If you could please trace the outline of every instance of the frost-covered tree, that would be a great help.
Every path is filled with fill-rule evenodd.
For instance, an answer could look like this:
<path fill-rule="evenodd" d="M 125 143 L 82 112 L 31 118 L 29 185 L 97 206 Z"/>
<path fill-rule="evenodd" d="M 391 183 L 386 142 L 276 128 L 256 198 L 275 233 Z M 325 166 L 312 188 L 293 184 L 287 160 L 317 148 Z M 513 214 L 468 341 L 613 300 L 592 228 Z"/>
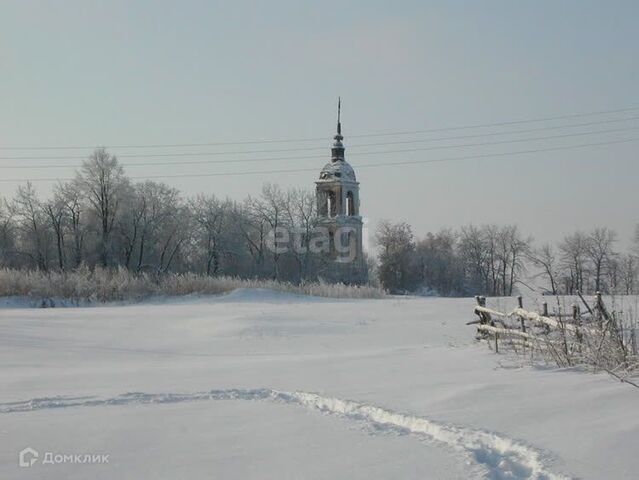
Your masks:
<path fill-rule="evenodd" d="M 502 295 L 513 295 L 515 286 L 526 269 L 525 261 L 524 261 L 530 250 L 532 241 L 530 237 L 524 238 L 516 225 L 508 225 L 501 228 L 499 232 L 499 250 L 498 257 L 500 264 Z"/>
<path fill-rule="evenodd" d="M 267 250 L 271 260 L 272 268 L 272 279 L 279 279 L 280 259 L 282 254 L 275 244 L 276 238 L 272 236 L 281 228 L 287 228 L 290 226 L 286 224 L 285 204 L 286 202 L 284 193 L 279 186 L 268 183 L 264 185 L 260 196 L 256 198 L 249 197 L 248 204 L 250 214 L 256 221 L 259 225 L 264 225 L 268 228 L 266 240 Z"/>
<path fill-rule="evenodd" d="M 14 218 L 19 240 L 19 248 L 16 252 L 30 259 L 37 269 L 45 271 L 48 269 L 49 251 L 49 245 L 50 237 L 47 228 L 46 218 L 43 206 L 36 193 L 31 183 L 27 182 L 25 186 L 19 186 L 10 207 Z"/>
<path fill-rule="evenodd" d="M 10 266 L 18 264 L 15 260 L 14 255 L 16 249 L 16 245 L 14 220 L 9 206 L 4 198 L 0 198 L 0 266 Z"/>
<path fill-rule="evenodd" d="M 572 295 L 579 291 L 584 292 L 588 278 L 588 237 L 581 232 L 576 232 L 567 236 L 559 243 L 559 247 L 561 266 L 563 271 L 562 278 L 565 292 Z"/>
<path fill-rule="evenodd" d="M 110 265 L 113 254 L 112 247 L 112 234 L 123 198 L 126 194 L 129 184 L 122 167 L 115 156 L 108 153 L 103 147 L 95 150 L 87 160 L 83 162 L 81 169 L 77 176 L 77 182 L 82 188 L 90 207 L 90 211 L 96 220 L 96 231 L 98 235 L 99 255 L 100 263 L 105 267 Z"/>
<path fill-rule="evenodd" d="M 485 225 L 481 227 L 470 225 L 461 228 L 458 248 L 458 253 L 464 268 L 468 288 L 477 293 L 492 295 L 512 295 L 517 284 L 525 270 L 525 260 L 530 248 L 531 240 L 523 237 L 518 228 L 512 224 L 501 227 L 494 225 Z"/>
<path fill-rule="evenodd" d="M 124 266 L 139 271 L 145 268 L 164 268 L 157 266 L 156 249 L 164 232 L 170 228 L 176 222 L 181 203 L 179 192 L 166 184 L 150 181 L 135 184 L 128 191 L 128 195 L 122 197 L 127 201 L 126 212 L 120 213 L 118 224 L 122 239 L 124 255 Z"/>
<path fill-rule="evenodd" d="M 59 270 L 64 271 L 66 263 L 65 246 L 66 220 L 67 220 L 65 203 L 56 188 L 56 191 L 51 199 L 43 203 L 42 207 L 44 211 L 46 220 L 50 229 L 53 233 L 55 244 L 55 248 L 57 260 L 57 266 Z"/>
<path fill-rule="evenodd" d="M 475 293 L 488 293 L 493 290 L 494 281 L 491 282 L 491 256 L 487 243 L 485 234 L 483 230 L 473 225 L 469 225 L 461 228 L 460 233 L 460 238 L 457 250 L 464 269 L 465 281 L 466 285 Z"/>
<path fill-rule="evenodd" d="M 604 277 L 614 261 L 615 256 L 614 247 L 617 235 L 613 230 L 604 227 L 602 228 L 595 228 L 588 237 L 586 244 L 586 253 L 591 263 L 594 277 L 594 291 L 600 291 L 604 290 Z"/>
<path fill-rule="evenodd" d="M 55 202 L 63 206 L 63 235 L 67 240 L 66 247 L 69 251 L 66 258 L 72 268 L 78 268 L 82 263 L 84 259 L 85 238 L 87 233 L 87 226 L 84 222 L 84 213 L 86 209 L 82 187 L 75 180 L 57 186 L 54 192 Z"/>
<path fill-rule="evenodd" d="M 535 277 L 544 276 L 547 278 L 550 288 L 550 292 L 554 295 L 558 294 L 559 290 L 558 279 L 559 279 L 560 271 L 558 255 L 554 246 L 548 243 L 547 243 L 538 248 L 531 249 L 528 255 L 528 257 L 536 268 L 541 269 L 541 273 Z"/>
<path fill-rule="evenodd" d="M 316 257 L 311 251 L 310 246 L 317 217 L 317 202 L 313 192 L 305 189 L 291 189 L 286 192 L 284 199 L 284 207 L 285 223 L 289 228 L 291 236 L 288 256 L 293 259 L 296 266 L 298 282 L 308 279 L 315 279 L 317 264 L 322 259 Z"/>
<path fill-rule="evenodd" d="M 618 260 L 617 260 L 619 276 L 619 288 L 617 289 L 620 293 L 628 295 L 637 293 L 636 283 L 637 285 L 637 276 L 639 272 L 639 267 L 636 256 L 632 254 L 624 254 L 619 256 Z"/>
<path fill-rule="evenodd" d="M 378 225 L 375 236 L 375 241 L 380 248 L 378 274 L 381 284 L 391 292 L 399 293 L 413 290 L 415 286 L 416 271 L 415 266 L 415 246 L 414 237 L 410 225 L 404 222 L 394 224 L 383 219 Z"/>
<path fill-rule="evenodd" d="M 415 252 L 419 287 L 435 292 L 441 295 L 461 295 L 469 293 L 464 282 L 463 265 L 457 253 L 458 235 L 452 229 L 444 229 L 436 233 L 429 233 L 422 239 L 417 241 Z"/>
<path fill-rule="evenodd" d="M 224 258 L 230 256 L 233 251 L 232 233 L 233 229 L 233 204 L 229 201 L 222 201 L 213 195 L 205 195 L 201 194 L 190 200 L 189 207 L 192 216 L 194 227 L 194 237 L 195 247 L 201 254 L 197 258 L 203 258 L 205 266 L 205 272 L 207 276 L 216 276 L 220 271 Z"/>

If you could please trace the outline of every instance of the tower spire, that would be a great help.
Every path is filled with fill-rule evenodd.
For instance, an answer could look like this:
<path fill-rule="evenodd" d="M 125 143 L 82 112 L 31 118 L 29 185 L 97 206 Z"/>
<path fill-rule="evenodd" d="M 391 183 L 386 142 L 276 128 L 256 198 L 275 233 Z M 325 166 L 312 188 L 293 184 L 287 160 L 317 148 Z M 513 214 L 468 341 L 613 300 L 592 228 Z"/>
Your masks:
<path fill-rule="evenodd" d="M 338 107 L 337 126 L 337 132 L 340 136 L 341 134 L 341 123 L 340 119 L 341 115 L 341 97 L 338 97 Z"/>
<path fill-rule="evenodd" d="M 334 137 L 334 142 L 332 148 L 332 161 L 334 162 L 339 160 L 344 161 L 344 147 L 342 142 L 343 138 L 341 131 L 341 97 L 338 97 L 337 123 L 337 132 Z"/>

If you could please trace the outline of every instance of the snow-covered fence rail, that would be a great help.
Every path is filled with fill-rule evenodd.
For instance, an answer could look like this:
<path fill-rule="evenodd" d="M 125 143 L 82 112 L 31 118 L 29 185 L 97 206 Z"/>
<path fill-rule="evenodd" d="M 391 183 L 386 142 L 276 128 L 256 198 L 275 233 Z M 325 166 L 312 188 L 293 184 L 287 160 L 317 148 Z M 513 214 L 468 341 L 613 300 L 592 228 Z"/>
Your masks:
<path fill-rule="evenodd" d="M 478 296 L 476 299 L 478 304 L 473 311 L 478 315 L 479 320 L 468 322 L 467 325 L 480 323 L 480 325 L 500 323 L 504 324 L 505 320 L 519 319 L 519 326 L 509 326 L 504 328 L 519 328 L 522 332 L 526 332 L 527 328 L 538 326 L 544 327 L 547 334 L 549 329 L 561 329 L 576 333 L 580 332 L 589 331 L 594 332 L 595 330 L 583 325 L 587 322 L 593 321 L 593 310 L 590 310 L 589 316 L 583 315 L 578 305 L 572 305 L 572 313 L 568 314 L 560 312 L 549 314 L 547 301 L 543 303 L 543 312 L 530 311 L 523 308 L 523 297 L 517 296 L 518 307 L 509 312 L 501 312 L 497 310 L 486 307 L 486 298 Z M 603 305 L 598 294 L 598 305 Z"/>
<path fill-rule="evenodd" d="M 584 313 L 578 304 L 573 304 L 567 313 L 558 300 L 556 311 L 549 313 L 547 301 L 543 303 L 540 311 L 533 311 L 524 308 L 522 296 L 517 297 L 517 306 L 511 311 L 505 312 L 487 306 L 485 297 L 476 296 L 477 305 L 473 310 L 478 319 L 467 322 L 467 325 L 477 325 L 477 338 L 486 342 L 498 353 L 500 348 L 512 349 L 515 353 L 528 355 L 533 359 L 537 353 L 545 360 L 552 360 L 559 366 L 588 365 L 604 370 L 634 385 L 627 378 L 635 372 L 639 372 L 639 360 L 636 335 L 637 323 L 635 319 L 624 319 L 623 312 L 608 311 L 604 303 L 601 294 L 597 293 L 592 307 L 580 293 L 579 298 L 585 307 Z"/>
<path fill-rule="evenodd" d="M 522 296 L 518 297 L 518 307 L 510 312 L 503 312 L 486 307 L 486 298 L 481 296 L 476 296 L 477 305 L 473 311 L 480 319 L 466 323 L 468 324 L 478 324 L 477 331 L 479 337 L 494 341 L 494 348 L 497 353 L 499 350 L 499 343 L 500 337 L 507 339 L 513 337 L 524 338 L 538 344 L 541 339 L 536 335 L 528 332 L 531 327 L 526 325 L 526 321 L 533 324 L 550 325 L 554 327 L 558 323 L 557 321 L 523 309 L 523 301 Z M 519 322 L 513 322 L 513 319 L 519 319 Z M 497 327 L 498 323 L 502 327 Z"/>

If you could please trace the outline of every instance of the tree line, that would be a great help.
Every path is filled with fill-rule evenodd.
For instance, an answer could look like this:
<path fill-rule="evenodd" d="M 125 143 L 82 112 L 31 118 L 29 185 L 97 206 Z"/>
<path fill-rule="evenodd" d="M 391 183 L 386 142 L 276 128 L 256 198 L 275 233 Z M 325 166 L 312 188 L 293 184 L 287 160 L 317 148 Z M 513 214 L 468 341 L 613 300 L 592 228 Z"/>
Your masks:
<path fill-rule="evenodd" d="M 331 267 L 324 256 L 315 254 L 308 248 L 317 219 L 317 204 L 313 191 L 302 189 L 283 190 L 276 185 L 265 184 L 260 194 L 237 201 L 219 198 L 212 194 L 184 198 L 178 190 L 160 182 L 148 181 L 134 182 L 127 176 L 117 158 L 104 149 L 97 149 L 82 163 L 73 180 L 56 184 L 49 199 L 40 199 L 30 182 L 20 186 L 12 199 L 0 199 L 0 267 L 63 272 L 95 267 L 122 268 L 135 273 L 193 272 L 206 275 L 272 279 L 295 283 L 320 280 Z M 494 296 L 511 295 L 529 281 L 542 285 L 546 294 L 574 294 L 578 292 L 637 293 L 639 230 L 635 236 L 633 250 L 624 253 L 617 251 L 617 234 L 606 227 L 570 234 L 555 244 L 536 245 L 514 225 L 467 225 L 456 230 L 444 229 L 416 239 L 409 224 L 381 221 L 374 234 L 378 257 L 368 259 L 371 279 L 393 293 L 430 293 L 449 296 L 482 294 Z M 297 247 L 283 253 L 272 245 L 272 233 L 281 228 L 296 232 Z"/>
<path fill-rule="evenodd" d="M 630 253 L 616 250 L 617 234 L 607 227 L 594 228 L 591 232 L 574 232 L 555 244 L 535 245 L 531 237 L 524 235 L 516 225 L 499 226 L 493 225 L 476 226 L 468 225 L 456 230 L 444 229 L 420 239 L 414 237 L 410 224 L 381 221 L 376 231 L 376 241 L 380 248 L 378 270 L 378 276 L 382 284 L 392 292 L 423 292 L 449 296 L 481 295 L 500 296 L 511 295 L 528 282 L 540 285 L 544 294 L 571 294 L 600 292 L 604 293 L 637 294 L 639 234 L 638 228 Z"/>
<path fill-rule="evenodd" d="M 45 271 L 69 271 L 84 267 L 124 268 L 133 272 L 195 272 L 211 276 L 235 276 L 243 278 L 267 278 L 297 283 L 317 280 L 328 267 L 322 257 L 302 248 L 283 253 L 269 247 L 270 233 L 282 227 L 299 233 L 299 243 L 308 241 L 316 219 L 316 203 L 313 191 L 301 189 L 283 190 L 276 185 L 266 184 L 260 194 L 237 201 L 219 198 L 211 194 L 184 199 L 178 190 L 163 183 L 151 181 L 133 182 L 126 175 L 117 158 L 104 149 L 97 149 L 82 163 L 73 180 L 55 185 L 50 199 L 41 200 L 30 183 L 19 186 L 13 199 L 0 199 L 0 266 Z"/>

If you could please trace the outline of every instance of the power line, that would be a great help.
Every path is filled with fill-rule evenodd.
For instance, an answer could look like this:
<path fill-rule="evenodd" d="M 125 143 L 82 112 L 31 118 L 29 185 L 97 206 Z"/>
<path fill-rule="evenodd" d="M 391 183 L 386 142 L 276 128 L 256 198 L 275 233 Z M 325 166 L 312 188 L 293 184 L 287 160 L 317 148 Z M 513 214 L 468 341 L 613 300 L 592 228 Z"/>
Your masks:
<path fill-rule="evenodd" d="M 325 137 L 314 137 L 310 138 L 286 139 L 270 139 L 217 142 L 195 143 L 154 144 L 104 145 L 39 146 L 35 147 L 21 146 L 0 146 L 0 150 L 85 150 L 101 147 L 114 149 L 141 148 L 167 148 L 236 145 L 266 144 L 273 143 L 292 143 L 325 140 Z M 451 127 L 406 131 L 384 132 L 348 135 L 351 138 L 359 138 L 406 135 L 483 128 L 550 121 L 626 112 L 639 110 L 639 106 L 624 108 L 568 114 L 519 120 Z"/>
<path fill-rule="evenodd" d="M 491 158 L 557 151 L 626 143 L 635 142 L 639 141 L 639 137 L 632 138 L 591 143 L 525 150 L 475 155 L 409 161 L 389 162 L 372 163 L 356 165 L 356 169 L 369 168 L 438 163 L 476 159 Z M 291 169 L 234 172 L 223 172 L 188 174 L 153 175 L 137 176 L 132 176 L 128 178 L 136 180 L 148 179 L 214 177 L 221 176 L 238 176 L 295 173 L 317 171 L 317 168 L 306 168 L 302 169 Z M 73 180 L 71 178 L 52 178 L 16 179 L 0 179 L 0 183 L 48 182 L 63 181 Z"/>
<path fill-rule="evenodd" d="M 388 154 L 449 149 L 454 148 L 464 148 L 530 142 L 582 136 L 631 131 L 639 129 L 639 126 L 623 128 L 571 133 L 538 137 L 497 141 L 490 142 L 470 143 L 455 145 L 432 146 L 428 147 L 362 152 L 352 152 L 348 156 L 373 155 Z M 191 165 L 247 163 L 255 162 L 295 160 L 325 158 L 325 155 L 307 155 L 307 156 L 242 159 L 210 160 L 194 160 L 175 162 L 154 162 L 122 163 L 123 166 L 129 167 L 152 166 Z M 45 164 L 47 165 L 30 165 L 8 166 L 1 165 L 0 169 L 35 169 L 46 168 L 50 169 L 65 168 L 72 168 L 77 167 L 74 165 Z"/>
<path fill-rule="evenodd" d="M 572 124 L 538 127 L 530 129 L 524 129 L 466 135 L 460 135 L 426 139 L 420 139 L 369 143 L 349 145 L 348 149 L 372 146 L 379 146 L 422 143 L 473 138 L 488 137 L 544 131 L 615 123 L 638 120 L 639 116 L 616 119 L 611 119 L 599 121 Z M 243 151 L 201 152 L 181 152 L 165 153 L 125 154 L 115 155 L 119 158 L 147 158 L 205 156 L 211 156 L 245 154 L 278 153 L 284 153 L 302 151 L 326 150 L 326 146 L 320 147 L 308 147 L 284 149 L 253 150 Z M 34 156 L 0 157 L 0 160 L 86 160 L 87 155 L 75 156 L 57 155 L 59 156 Z M 0 168 L 31 168 L 29 167 L 1 167 Z M 230 161 L 223 161 L 219 163 L 234 163 Z M 318 156 L 305 158 L 320 158 Z M 256 159 L 246 161 L 260 161 Z"/>
<path fill-rule="evenodd" d="M 550 117 L 500 122 L 489 124 L 479 124 L 454 127 L 448 127 L 435 129 L 397 132 L 379 133 L 364 135 L 350 135 L 351 138 L 375 136 L 383 136 L 404 135 L 424 133 L 430 133 L 442 131 L 461 130 L 479 128 L 485 128 L 501 126 L 523 124 L 558 120 L 591 116 L 632 111 L 639 110 L 639 106 L 620 109 L 594 112 L 578 113 Z"/>

